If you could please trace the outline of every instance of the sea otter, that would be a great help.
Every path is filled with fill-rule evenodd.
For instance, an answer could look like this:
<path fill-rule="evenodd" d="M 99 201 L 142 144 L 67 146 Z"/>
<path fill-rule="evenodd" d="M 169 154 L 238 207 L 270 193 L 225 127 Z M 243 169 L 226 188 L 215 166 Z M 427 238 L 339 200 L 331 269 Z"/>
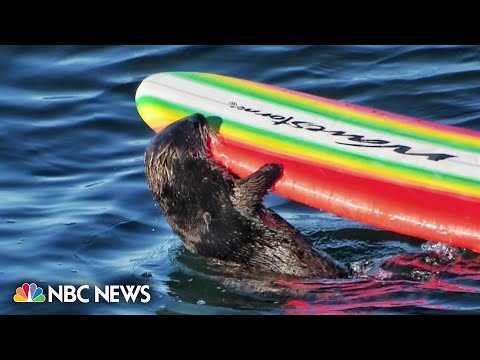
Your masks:
<path fill-rule="evenodd" d="M 237 177 L 212 159 L 209 153 L 208 141 L 216 138 L 215 132 L 210 128 L 207 118 L 200 114 L 194 114 L 169 125 L 155 136 L 146 150 L 144 159 L 145 171 L 149 188 L 173 230 L 180 238 L 189 251 L 228 267 L 235 267 L 250 273 L 273 273 L 297 277 L 338 278 L 349 276 L 347 269 L 323 252 L 315 248 L 302 234 L 276 213 L 262 204 L 262 199 L 270 188 L 282 175 L 282 166 L 278 164 L 267 164 L 243 179 Z"/>

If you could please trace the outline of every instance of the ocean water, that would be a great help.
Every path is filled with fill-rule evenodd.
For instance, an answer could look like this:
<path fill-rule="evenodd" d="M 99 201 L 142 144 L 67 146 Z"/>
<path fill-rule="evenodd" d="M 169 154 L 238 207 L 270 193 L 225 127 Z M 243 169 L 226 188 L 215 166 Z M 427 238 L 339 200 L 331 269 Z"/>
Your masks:
<path fill-rule="evenodd" d="M 276 292 L 251 292 L 242 287 L 230 287 L 218 279 L 225 275 L 211 276 L 211 271 L 202 259 L 185 251 L 159 211 L 148 190 L 143 170 L 143 153 L 154 133 L 140 119 L 135 107 L 134 96 L 138 84 L 150 74 L 167 71 L 193 71 L 212 72 L 256 81 L 480 131 L 480 48 L 473 46 L 1 46 L 0 53 L 0 112 L 2 135 L 0 145 L 0 314 L 435 314 L 480 313 L 480 259 L 476 254 L 369 227 L 271 195 L 266 198 L 266 203 L 313 240 L 316 245 L 340 261 L 353 264 L 360 276 L 347 280 L 301 280 L 275 284 Z M 15 289 L 25 282 L 34 282 L 46 292 L 47 286 L 72 285 L 76 286 L 149 285 L 151 298 L 148 303 L 137 302 L 74 302 L 14 303 Z"/>

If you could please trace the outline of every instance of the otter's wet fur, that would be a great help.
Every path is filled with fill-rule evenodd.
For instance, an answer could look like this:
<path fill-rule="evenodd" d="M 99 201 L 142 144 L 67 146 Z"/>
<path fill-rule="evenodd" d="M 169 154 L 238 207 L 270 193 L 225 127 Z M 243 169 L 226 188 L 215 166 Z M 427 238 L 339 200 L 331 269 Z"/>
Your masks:
<path fill-rule="evenodd" d="M 282 176 L 282 166 L 277 164 L 267 164 L 246 178 L 240 179 L 212 159 L 209 153 L 209 141 L 217 141 L 216 135 L 211 129 L 206 118 L 198 113 L 169 125 L 155 136 L 146 150 L 144 161 L 148 185 L 171 227 L 189 251 L 207 258 L 230 269 L 234 268 L 251 273 L 271 273 L 300 277 L 338 278 L 347 276 L 347 270 L 327 255 L 314 247 L 302 234 L 276 213 L 262 204 L 262 199 L 270 188 Z"/>

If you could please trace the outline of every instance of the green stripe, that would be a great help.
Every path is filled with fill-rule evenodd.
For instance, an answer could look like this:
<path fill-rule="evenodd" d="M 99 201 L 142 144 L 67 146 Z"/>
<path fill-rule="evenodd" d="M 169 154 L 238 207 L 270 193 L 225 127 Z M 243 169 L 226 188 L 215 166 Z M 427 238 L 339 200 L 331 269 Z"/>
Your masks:
<path fill-rule="evenodd" d="M 424 141 L 428 141 L 435 144 L 442 145 L 447 145 L 459 149 L 480 153 L 480 142 L 478 146 L 473 146 L 454 139 L 439 139 L 434 136 L 428 136 L 428 140 L 425 135 L 416 133 L 410 129 L 402 129 L 394 128 L 386 124 L 381 124 L 377 123 L 373 124 L 364 121 L 356 115 L 350 116 L 339 114 L 335 110 L 319 109 L 312 105 L 298 103 L 293 99 L 280 99 L 274 95 L 263 94 L 251 88 L 247 88 L 243 85 L 235 85 L 225 83 L 219 79 L 211 77 L 207 74 L 199 73 L 179 72 L 175 72 L 171 75 L 192 81 L 199 82 L 225 90 L 229 90 L 247 96 L 257 98 L 275 104 L 287 107 L 294 111 L 299 109 L 313 114 L 323 116 L 361 127 L 377 131 L 381 131 L 387 134 L 395 134 Z"/>
<path fill-rule="evenodd" d="M 480 185 L 478 181 L 449 174 L 397 163 L 390 161 L 353 153 L 336 149 L 310 141 L 289 136 L 275 133 L 240 123 L 233 120 L 222 117 L 223 122 L 227 123 L 231 126 L 235 127 L 268 139 L 274 138 L 285 143 L 292 142 L 301 147 L 303 152 L 307 153 L 314 150 L 328 154 L 338 158 L 342 157 L 346 159 L 353 160 L 361 163 L 370 162 L 374 162 L 378 165 L 380 165 L 386 169 L 395 169 L 407 173 L 415 175 L 422 175 L 435 178 L 439 184 L 450 188 L 460 185 L 476 188 Z M 164 108 L 168 108 L 189 115 L 201 111 L 204 116 L 217 116 L 217 114 L 206 112 L 202 110 L 188 107 L 149 96 L 143 96 L 137 99 L 137 106 L 140 107 L 145 103 Z"/>

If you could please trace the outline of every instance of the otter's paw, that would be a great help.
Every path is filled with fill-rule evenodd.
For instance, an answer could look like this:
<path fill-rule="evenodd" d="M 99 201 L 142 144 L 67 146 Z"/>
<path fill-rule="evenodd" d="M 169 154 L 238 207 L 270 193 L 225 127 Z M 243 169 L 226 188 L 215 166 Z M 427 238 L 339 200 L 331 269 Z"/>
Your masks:
<path fill-rule="evenodd" d="M 276 182 L 283 172 L 283 165 L 272 163 L 263 166 L 255 172 L 237 182 L 235 190 L 235 197 L 240 207 L 249 208 L 254 210 L 261 206 L 262 199 L 266 194 L 270 187 Z"/>
<path fill-rule="evenodd" d="M 283 165 L 275 163 L 265 164 L 262 168 L 258 170 L 266 173 L 264 174 L 276 180 L 282 175 L 283 171 Z"/>

